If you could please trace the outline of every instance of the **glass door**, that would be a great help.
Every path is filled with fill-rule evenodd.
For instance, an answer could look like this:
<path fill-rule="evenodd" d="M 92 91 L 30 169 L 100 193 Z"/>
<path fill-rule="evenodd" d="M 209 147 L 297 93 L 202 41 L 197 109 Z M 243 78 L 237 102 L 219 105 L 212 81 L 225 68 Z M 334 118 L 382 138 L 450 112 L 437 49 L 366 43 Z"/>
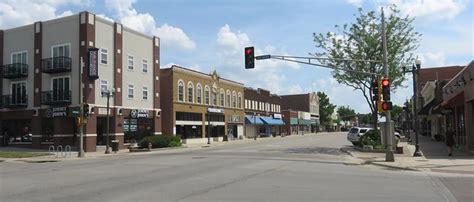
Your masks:
<path fill-rule="evenodd" d="M 56 78 L 51 81 L 53 81 L 52 86 L 52 97 L 53 101 L 63 101 L 70 100 L 69 89 L 70 91 L 69 83 L 69 79 L 68 77 L 65 77 L 61 78 Z"/>
<path fill-rule="evenodd" d="M 16 83 L 12 83 L 11 86 L 11 104 L 15 105 L 20 104 L 26 104 L 26 82 L 20 82 Z"/>

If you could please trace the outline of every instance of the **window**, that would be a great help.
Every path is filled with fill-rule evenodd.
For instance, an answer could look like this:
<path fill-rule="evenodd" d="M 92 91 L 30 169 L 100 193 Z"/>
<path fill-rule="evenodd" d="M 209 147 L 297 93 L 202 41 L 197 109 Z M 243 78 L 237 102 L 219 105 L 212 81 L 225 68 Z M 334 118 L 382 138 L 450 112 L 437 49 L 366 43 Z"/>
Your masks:
<path fill-rule="evenodd" d="M 238 93 L 237 107 L 240 108 L 242 108 L 242 94 L 240 93 Z"/>
<path fill-rule="evenodd" d="M 68 77 L 58 77 L 52 79 L 52 100 L 55 101 L 66 100 L 70 100 L 70 78 Z"/>
<path fill-rule="evenodd" d="M 100 80 L 100 95 L 102 95 L 102 93 L 107 92 L 108 88 L 108 81 L 106 80 Z"/>
<path fill-rule="evenodd" d="M 197 103 L 202 104 L 202 88 L 201 84 L 198 83 L 196 89 L 196 101 Z"/>
<path fill-rule="evenodd" d="M 27 104 L 26 83 L 26 82 L 22 81 L 24 82 L 12 82 L 11 85 L 11 94 L 10 103 L 13 104 Z"/>
<path fill-rule="evenodd" d="M 236 102 L 237 96 L 235 91 L 233 92 L 232 93 L 232 107 L 236 108 L 234 107 L 236 107 Z"/>
<path fill-rule="evenodd" d="M 133 70 L 134 63 L 134 59 L 133 56 L 128 55 L 127 60 L 127 67 L 129 70 Z"/>
<path fill-rule="evenodd" d="M 20 52 L 12 53 L 11 58 L 11 63 L 14 64 L 16 63 L 27 64 L 27 51 L 22 51 L 24 52 Z"/>
<path fill-rule="evenodd" d="M 179 101 L 183 102 L 184 100 L 184 82 L 180 80 L 179 82 L 178 80 L 178 101 Z"/>
<path fill-rule="evenodd" d="M 142 99 L 144 100 L 148 100 L 148 87 L 143 87 L 142 90 Z"/>
<path fill-rule="evenodd" d="M 228 107 L 232 106 L 230 105 L 231 99 L 231 94 L 230 90 L 227 90 L 226 95 L 226 106 Z"/>
<path fill-rule="evenodd" d="M 212 96 L 211 94 L 212 98 L 211 96 L 212 101 L 212 105 L 215 106 L 217 105 L 217 95 L 218 97 L 217 92 L 212 92 Z"/>
<path fill-rule="evenodd" d="M 148 71 L 148 61 L 145 59 L 143 59 L 142 62 L 142 69 L 143 73 L 147 73 Z"/>
<path fill-rule="evenodd" d="M 208 86 L 205 86 L 205 104 L 208 105 L 209 105 L 210 90 Z"/>
<path fill-rule="evenodd" d="M 189 82 L 188 85 L 188 102 L 193 103 L 193 97 L 194 99 L 193 95 L 194 91 L 194 87 L 192 82 Z"/>
<path fill-rule="evenodd" d="M 130 84 L 128 86 L 128 99 L 134 99 L 134 85 Z"/>
<path fill-rule="evenodd" d="M 245 109 L 249 108 L 248 107 L 248 101 L 249 100 L 245 99 L 244 104 Z"/>
<path fill-rule="evenodd" d="M 52 57 L 70 57 L 70 45 L 68 44 L 64 44 L 62 45 L 53 46 L 52 48 Z"/>
<path fill-rule="evenodd" d="M 221 89 L 220 92 L 220 105 L 223 106 L 224 106 L 225 100 L 224 101 L 225 97 L 225 94 L 224 89 Z"/>
<path fill-rule="evenodd" d="M 257 102 L 255 101 L 251 102 L 253 103 L 253 108 L 252 106 L 253 110 L 257 110 L 258 109 L 257 106 Z"/>
<path fill-rule="evenodd" d="M 100 63 L 106 65 L 107 65 L 108 61 L 108 54 L 107 49 L 100 49 Z"/>

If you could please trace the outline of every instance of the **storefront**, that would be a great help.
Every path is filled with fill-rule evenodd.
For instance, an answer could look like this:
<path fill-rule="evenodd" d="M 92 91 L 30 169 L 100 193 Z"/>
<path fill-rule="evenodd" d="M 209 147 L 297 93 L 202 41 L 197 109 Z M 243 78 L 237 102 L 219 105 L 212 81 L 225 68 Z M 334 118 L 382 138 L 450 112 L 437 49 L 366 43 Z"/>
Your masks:
<path fill-rule="evenodd" d="M 446 117 L 447 129 L 455 132 L 455 140 L 458 145 L 469 150 L 474 151 L 474 79 L 474 60 L 469 64 L 443 87 L 443 102 L 441 106 L 447 113 Z"/>
<path fill-rule="evenodd" d="M 244 133 L 244 120 L 243 116 L 235 115 L 228 115 L 227 118 L 227 134 L 228 140 L 241 139 L 243 139 Z"/>

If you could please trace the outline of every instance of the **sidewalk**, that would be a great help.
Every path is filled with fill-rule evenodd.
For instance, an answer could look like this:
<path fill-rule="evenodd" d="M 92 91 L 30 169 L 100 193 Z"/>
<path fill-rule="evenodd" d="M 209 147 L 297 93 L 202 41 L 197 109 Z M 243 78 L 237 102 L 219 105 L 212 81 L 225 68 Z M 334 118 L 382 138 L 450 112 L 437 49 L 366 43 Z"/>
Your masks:
<path fill-rule="evenodd" d="M 213 142 L 210 144 L 185 144 L 181 147 L 163 148 L 155 148 L 150 151 L 136 152 L 131 152 L 127 149 L 123 149 L 116 152 L 112 152 L 109 154 L 105 154 L 103 151 L 99 152 L 86 152 L 84 158 L 78 158 L 78 151 L 72 151 L 67 155 L 64 153 L 54 154 L 49 156 L 45 156 L 26 158 L 0 158 L 0 162 L 32 162 L 36 163 L 49 162 L 53 162 L 69 160 L 94 159 L 95 158 L 107 158 L 116 156 L 135 155 L 141 155 L 161 153 L 183 152 L 204 149 L 214 147 L 219 147 L 232 144 L 244 144 L 249 142 L 260 141 L 267 141 L 279 138 L 285 138 L 298 137 L 295 135 L 282 137 L 278 136 L 274 138 L 272 137 L 258 138 L 255 140 L 252 138 L 248 138 L 241 140 L 224 141 L 218 142 Z M 48 150 L 29 149 L 25 148 L 5 147 L 0 147 L 0 151 L 14 151 L 37 152 L 43 152 L 48 153 Z M 306 135 L 311 135 L 315 133 L 305 134 Z"/>
<path fill-rule="evenodd" d="M 474 175 L 474 153 L 455 149 L 452 157 L 448 157 L 447 153 L 447 149 L 444 142 L 437 142 L 425 136 L 419 136 L 419 143 L 423 155 L 422 157 L 412 157 L 415 150 L 415 146 L 404 142 L 398 144 L 404 148 L 404 154 L 395 154 L 395 162 L 385 162 L 385 153 L 374 153 L 357 151 L 352 147 L 341 148 L 345 151 L 349 153 L 354 157 L 359 159 L 361 164 L 370 164 L 392 168 L 399 169 L 419 171 L 430 172 L 444 173 L 461 174 Z M 413 142 L 414 145 L 414 138 L 412 138 Z"/>

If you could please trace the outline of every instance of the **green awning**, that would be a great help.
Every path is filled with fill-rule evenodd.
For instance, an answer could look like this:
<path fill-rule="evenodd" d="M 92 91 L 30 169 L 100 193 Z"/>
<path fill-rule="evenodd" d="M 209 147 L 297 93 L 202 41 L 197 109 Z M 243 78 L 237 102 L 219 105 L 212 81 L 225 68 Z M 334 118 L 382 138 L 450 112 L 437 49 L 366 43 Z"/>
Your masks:
<path fill-rule="evenodd" d="M 298 119 L 296 118 L 290 118 L 290 125 L 298 125 Z"/>
<path fill-rule="evenodd" d="M 300 125 L 311 125 L 311 120 L 308 120 L 300 119 L 299 122 Z"/>

